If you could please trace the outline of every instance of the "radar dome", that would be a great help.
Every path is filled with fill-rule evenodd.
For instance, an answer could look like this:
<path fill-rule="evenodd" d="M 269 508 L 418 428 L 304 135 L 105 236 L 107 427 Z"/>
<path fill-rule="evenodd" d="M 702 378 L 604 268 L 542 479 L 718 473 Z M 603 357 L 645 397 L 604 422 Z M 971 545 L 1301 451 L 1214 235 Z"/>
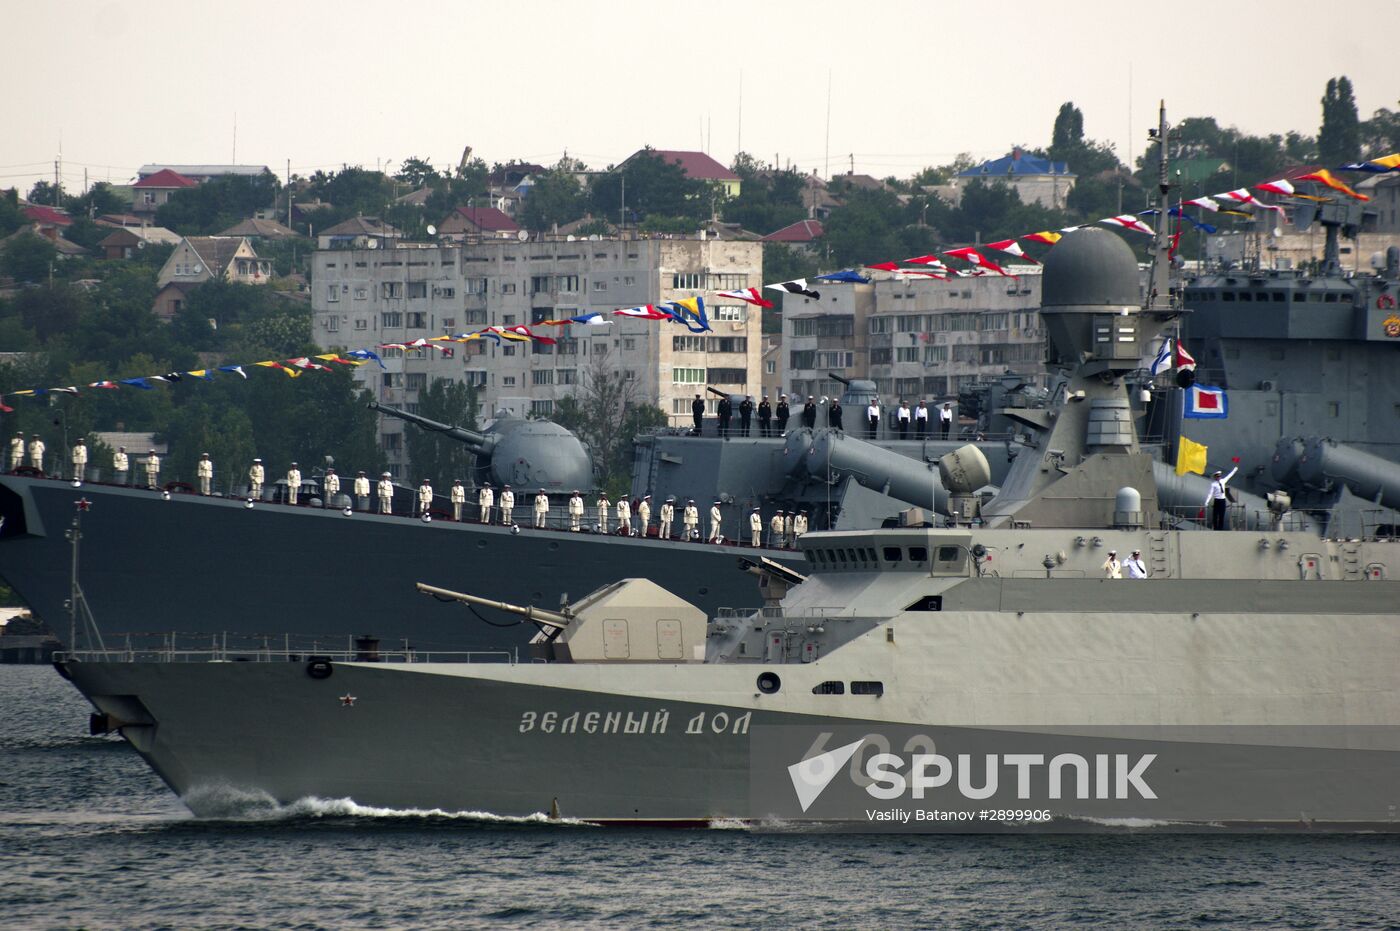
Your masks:
<path fill-rule="evenodd" d="M 1098 305 L 1133 306 L 1142 302 L 1137 258 L 1122 237 L 1106 230 L 1085 228 L 1066 235 L 1053 247 L 1045 259 L 1042 283 L 1042 306 Z"/>

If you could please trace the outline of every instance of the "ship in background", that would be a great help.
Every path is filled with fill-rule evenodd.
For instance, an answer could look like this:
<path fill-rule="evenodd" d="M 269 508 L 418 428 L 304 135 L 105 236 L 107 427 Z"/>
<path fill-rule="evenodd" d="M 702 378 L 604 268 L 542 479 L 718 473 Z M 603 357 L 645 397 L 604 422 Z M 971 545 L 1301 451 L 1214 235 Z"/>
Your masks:
<path fill-rule="evenodd" d="M 343 511 L 350 499 L 321 503 L 315 482 L 303 490 L 309 506 L 278 505 L 276 487 L 253 509 L 240 498 L 204 498 L 87 482 L 79 491 L 61 481 L 30 475 L 0 475 L 0 573 L 44 620 L 60 627 L 69 594 L 69 525 L 75 498 L 93 502 L 84 531 L 83 584 L 98 617 L 123 619 L 111 632 L 181 630 L 200 637 L 273 631 L 338 638 L 371 633 L 386 642 L 453 650 L 513 648 L 525 641 L 524 630 L 489 626 L 514 622 L 487 609 L 466 624 L 401 591 L 404 577 L 459 578 L 465 588 L 490 589 L 505 601 L 548 608 L 622 577 L 647 576 L 705 611 L 756 606 L 760 597 L 750 579 L 733 570 L 734 538 L 748 540 L 748 515 L 758 506 L 766 530 L 775 511 L 806 510 L 813 530 L 858 530 L 885 527 L 911 506 L 923 509 L 938 524 L 969 522 L 999 488 L 1020 454 L 1033 452 L 1063 399 L 1010 372 L 960 397 L 961 436 L 896 440 L 885 416 L 878 436 L 864 440 L 856 428 L 875 383 L 852 379 L 843 394 L 847 430 L 831 430 L 825 403 L 808 429 L 797 406 L 783 436 L 718 437 L 711 418 L 699 437 L 675 428 L 636 438 L 631 497 L 652 496 L 653 516 L 668 496 L 697 502 L 704 526 L 711 501 L 721 501 L 728 546 L 562 531 L 564 502 L 573 489 L 591 490 L 594 475 L 587 451 L 571 433 L 547 421 L 500 417 L 479 433 L 387 411 L 463 442 L 477 455 L 474 480 L 515 486 L 520 529 Z M 1292 509 L 1332 538 L 1395 533 L 1400 519 L 1400 318 L 1400 249 L 1392 248 L 1373 275 L 1342 273 L 1337 243 L 1361 222 L 1355 207 L 1324 203 L 1313 220 L 1327 231 L 1327 255 L 1315 273 L 1250 266 L 1202 272 L 1174 287 L 1187 311 L 1171 334 L 1185 342 L 1198 359 L 1197 381 L 1226 389 L 1230 416 L 1220 420 L 1183 419 L 1183 389 L 1139 369 L 1132 399 L 1144 448 L 1153 452 L 1165 521 L 1190 526 L 1205 498 L 1205 479 L 1173 472 L 1179 436 L 1209 446 L 1212 466 L 1239 457 L 1237 521 L 1243 526 L 1269 523 L 1269 515 Z M 552 530 L 531 529 L 530 501 L 541 486 L 552 494 Z M 986 471 L 969 470 L 954 452 L 970 442 L 983 453 Z M 411 512 L 413 489 L 398 490 L 395 512 Z M 771 549 L 780 565 L 801 566 L 801 554 Z"/>

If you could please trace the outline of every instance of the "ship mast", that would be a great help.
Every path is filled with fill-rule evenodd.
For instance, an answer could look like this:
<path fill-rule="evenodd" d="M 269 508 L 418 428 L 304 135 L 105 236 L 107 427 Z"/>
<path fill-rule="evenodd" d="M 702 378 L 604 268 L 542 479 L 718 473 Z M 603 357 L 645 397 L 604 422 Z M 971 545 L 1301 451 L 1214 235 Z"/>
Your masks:
<path fill-rule="evenodd" d="M 1157 142 L 1158 166 L 1158 191 L 1159 197 L 1156 228 L 1152 244 L 1152 260 L 1143 310 L 1166 312 L 1172 311 L 1170 284 L 1171 245 L 1169 203 L 1168 147 L 1169 129 L 1165 113 L 1165 103 L 1163 99 L 1159 104 L 1159 122 L 1157 128 L 1149 130 L 1149 138 Z"/>

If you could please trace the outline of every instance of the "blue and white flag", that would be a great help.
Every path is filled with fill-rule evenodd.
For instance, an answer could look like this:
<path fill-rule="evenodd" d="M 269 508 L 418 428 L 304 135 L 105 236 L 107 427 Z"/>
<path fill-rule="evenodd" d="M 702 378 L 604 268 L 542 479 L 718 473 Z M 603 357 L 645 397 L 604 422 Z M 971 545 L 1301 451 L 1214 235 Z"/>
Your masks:
<path fill-rule="evenodd" d="M 605 318 L 601 312 L 594 312 L 569 318 L 569 322 L 585 325 L 601 326 L 602 325 L 610 325 L 611 321 Z"/>
<path fill-rule="evenodd" d="M 1152 375 L 1159 375 L 1171 370 L 1173 357 L 1172 350 L 1172 339 L 1168 338 L 1163 341 L 1161 348 L 1151 364 L 1150 369 Z"/>
<path fill-rule="evenodd" d="M 245 379 L 248 377 L 242 366 L 238 365 L 228 365 L 222 366 L 217 370 L 236 374 Z"/>
<path fill-rule="evenodd" d="M 377 354 L 370 350 L 366 349 L 355 349 L 344 354 L 349 358 L 357 359 L 365 361 L 373 360 L 379 364 L 381 368 L 387 368 Z"/>
<path fill-rule="evenodd" d="M 832 273 L 816 276 L 815 280 L 843 283 L 869 283 L 871 279 L 861 275 L 857 272 L 853 270 L 848 269 Z"/>
<path fill-rule="evenodd" d="M 1228 399 L 1224 388 L 1201 385 L 1193 385 L 1184 391 L 1184 417 L 1196 419 L 1225 419 L 1228 415 Z"/>

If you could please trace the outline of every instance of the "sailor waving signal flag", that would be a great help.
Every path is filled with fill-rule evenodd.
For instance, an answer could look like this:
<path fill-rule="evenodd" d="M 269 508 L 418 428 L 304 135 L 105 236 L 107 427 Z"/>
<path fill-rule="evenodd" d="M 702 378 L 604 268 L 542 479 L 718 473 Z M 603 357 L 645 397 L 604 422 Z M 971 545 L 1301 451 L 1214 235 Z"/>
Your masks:
<path fill-rule="evenodd" d="M 717 292 L 717 297 L 735 299 L 764 308 L 773 308 L 775 304 L 761 296 L 759 289 L 755 288 L 747 288 L 737 290 Z"/>
<path fill-rule="evenodd" d="M 820 293 L 808 287 L 806 279 L 795 279 L 789 281 L 766 285 L 766 288 L 792 294 L 799 294 L 814 299 L 820 299 Z"/>

